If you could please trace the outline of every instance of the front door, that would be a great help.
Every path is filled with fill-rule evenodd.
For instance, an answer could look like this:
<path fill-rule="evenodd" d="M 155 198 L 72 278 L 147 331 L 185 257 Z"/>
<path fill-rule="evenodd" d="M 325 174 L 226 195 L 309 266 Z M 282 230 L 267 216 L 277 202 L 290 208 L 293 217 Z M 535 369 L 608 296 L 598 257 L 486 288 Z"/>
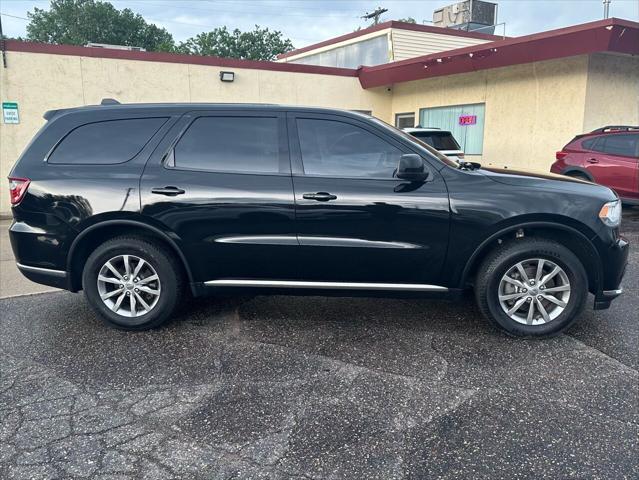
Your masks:
<path fill-rule="evenodd" d="M 594 152 L 586 152 L 585 164 L 593 176 L 596 182 L 614 189 L 619 196 L 630 199 L 639 199 L 639 133 L 615 134 L 599 136 L 593 147 Z"/>
<path fill-rule="evenodd" d="M 295 278 L 295 262 L 293 257 L 297 243 L 294 225 L 294 202 L 284 114 L 272 111 L 226 111 L 198 112 L 184 116 L 158 148 L 147 164 L 141 183 L 142 214 L 152 219 L 159 228 L 170 231 L 181 244 L 196 281 L 203 282 L 221 279 L 246 279 Z"/>
<path fill-rule="evenodd" d="M 438 284 L 448 244 L 449 228 L 449 205 L 446 185 L 435 168 L 427 182 L 415 184 L 393 177 L 402 153 L 415 153 L 383 131 L 365 122 L 343 116 L 295 113 L 289 115 L 288 123 L 291 145 L 298 239 L 301 245 L 300 276 L 308 280 L 332 282 Z"/>

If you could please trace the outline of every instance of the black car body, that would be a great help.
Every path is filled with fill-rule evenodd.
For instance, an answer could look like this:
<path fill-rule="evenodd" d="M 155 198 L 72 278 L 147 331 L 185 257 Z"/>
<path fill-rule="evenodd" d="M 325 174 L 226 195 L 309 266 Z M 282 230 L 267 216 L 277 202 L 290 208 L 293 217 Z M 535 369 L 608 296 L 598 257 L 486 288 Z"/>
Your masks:
<path fill-rule="evenodd" d="M 93 281 L 82 276 L 93 253 L 112 238 L 141 238 L 158 247 L 162 255 L 171 257 L 173 276 L 182 276 L 193 296 L 231 290 L 286 293 L 393 294 L 455 293 L 477 284 L 488 257 L 506 247 L 517 248 L 534 239 L 565 247 L 579 260 L 596 308 L 606 308 L 620 292 L 629 246 L 618 232 L 618 223 L 607 225 L 600 217 L 605 204 L 612 209 L 618 199 L 610 189 L 565 177 L 484 169 L 472 164 L 457 165 L 409 136 L 369 116 L 339 110 L 259 105 L 187 104 L 119 104 L 66 109 L 45 113 L 47 122 L 21 156 L 10 175 L 16 195 L 10 236 L 15 256 L 23 275 L 37 282 L 78 292 Z M 557 333 L 559 326 L 525 325 L 512 329 L 497 320 L 510 333 L 531 335 Z M 144 328 L 148 322 L 129 323 L 106 318 L 121 328 Z M 103 285 L 100 295 L 119 296 Z"/>

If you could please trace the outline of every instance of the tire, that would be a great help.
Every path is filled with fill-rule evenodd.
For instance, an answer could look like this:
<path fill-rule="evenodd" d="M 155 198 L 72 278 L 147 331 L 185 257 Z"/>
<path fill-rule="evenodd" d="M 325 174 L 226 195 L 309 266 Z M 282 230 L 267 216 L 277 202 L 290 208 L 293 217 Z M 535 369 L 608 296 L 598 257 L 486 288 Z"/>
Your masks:
<path fill-rule="evenodd" d="M 552 240 L 537 238 L 528 238 L 510 242 L 491 252 L 479 267 L 475 285 L 475 294 L 477 303 L 483 315 L 496 326 L 513 336 L 546 337 L 557 335 L 572 325 L 583 311 L 588 293 L 588 279 L 584 268 L 580 261 L 568 248 Z M 525 290 L 504 280 L 507 273 L 509 278 L 518 277 L 518 282 L 527 278 L 535 284 L 528 283 Z M 523 297 L 524 303 L 510 315 L 506 310 L 514 307 Z M 522 276 L 517 266 L 520 262 L 527 277 Z M 559 267 L 559 272 L 549 278 L 555 267 Z M 542 268 L 541 273 L 537 274 L 537 267 L 541 262 Z M 532 306 L 533 319 L 528 318 Z M 557 300 L 552 302 L 547 299 L 551 296 Z M 566 305 L 561 307 L 556 301 Z M 547 316 L 543 316 L 542 309 Z"/>
<path fill-rule="evenodd" d="M 577 179 L 589 182 L 594 182 L 588 176 L 582 173 L 574 172 L 570 172 L 572 173 L 567 173 L 566 176 Z"/>
<path fill-rule="evenodd" d="M 172 317 L 181 300 L 184 288 L 184 279 L 181 266 L 175 259 L 175 255 L 160 244 L 150 239 L 136 236 L 120 236 L 107 241 L 95 249 L 86 261 L 82 276 L 82 283 L 85 296 L 90 305 L 109 326 L 124 330 L 141 331 L 159 327 Z M 136 273 L 136 268 L 140 265 L 138 277 L 127 276 L 125 258 L 128 263 L 130 274 Z M 108 261 L 115 271 L 106 266 Z M 139 260 L 143 260 L 141 266 Z M 120 273 L 119 279 L 116 273 Z"/>

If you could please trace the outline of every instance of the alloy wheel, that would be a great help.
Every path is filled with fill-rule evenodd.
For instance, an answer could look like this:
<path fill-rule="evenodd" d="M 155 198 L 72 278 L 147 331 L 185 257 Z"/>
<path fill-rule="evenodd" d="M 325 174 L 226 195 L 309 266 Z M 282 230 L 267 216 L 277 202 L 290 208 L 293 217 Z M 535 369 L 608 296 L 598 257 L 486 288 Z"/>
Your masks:
<path fill-rule="evenodd" d="M 161 284 L 160 279 L 154 267 L 147 261 L 135 255 L 118 255 L 108 260 L 100 269 L 97 280 L 98 293 L 104 304 L 112 311 L 119 315 L 126 317 L 137 317 L 146 314 L 156 306 L 160 298 L 161 292 Z"/>
<path fill-rule="evenodd" d="M 503 311 L 513 320 L 524 325 L 540 325 L 548 323 L 556 319 L 566 308 L 570 299 L 571 287 L 569 279 L 562 267 L 547 259 L 536 258 L 522 261 L 509 268 L 500 281 L 498 295 L 499 301 Z"/>

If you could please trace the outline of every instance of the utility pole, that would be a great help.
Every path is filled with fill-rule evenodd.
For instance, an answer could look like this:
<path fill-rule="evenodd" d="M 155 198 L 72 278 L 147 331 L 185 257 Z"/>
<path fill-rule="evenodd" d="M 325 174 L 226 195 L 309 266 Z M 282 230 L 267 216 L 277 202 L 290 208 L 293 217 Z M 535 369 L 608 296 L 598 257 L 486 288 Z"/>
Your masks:
<path fill-rule="evenodd" d="M 368 14 L 368 12 L 360 18 L 367 20 L 373 19 L 373 25 L 378 25 L 379 23 L 379 17 L 384 13 L 388 11 L 388 9 L 380 7 L 379 7 L 374 11 Z"/>
<path fill-rule="evenodd" d="M 603 0 L 604 10 L 604 19 L 610 18 L 609 17 L 609 12 L 611 0 Z"/>

